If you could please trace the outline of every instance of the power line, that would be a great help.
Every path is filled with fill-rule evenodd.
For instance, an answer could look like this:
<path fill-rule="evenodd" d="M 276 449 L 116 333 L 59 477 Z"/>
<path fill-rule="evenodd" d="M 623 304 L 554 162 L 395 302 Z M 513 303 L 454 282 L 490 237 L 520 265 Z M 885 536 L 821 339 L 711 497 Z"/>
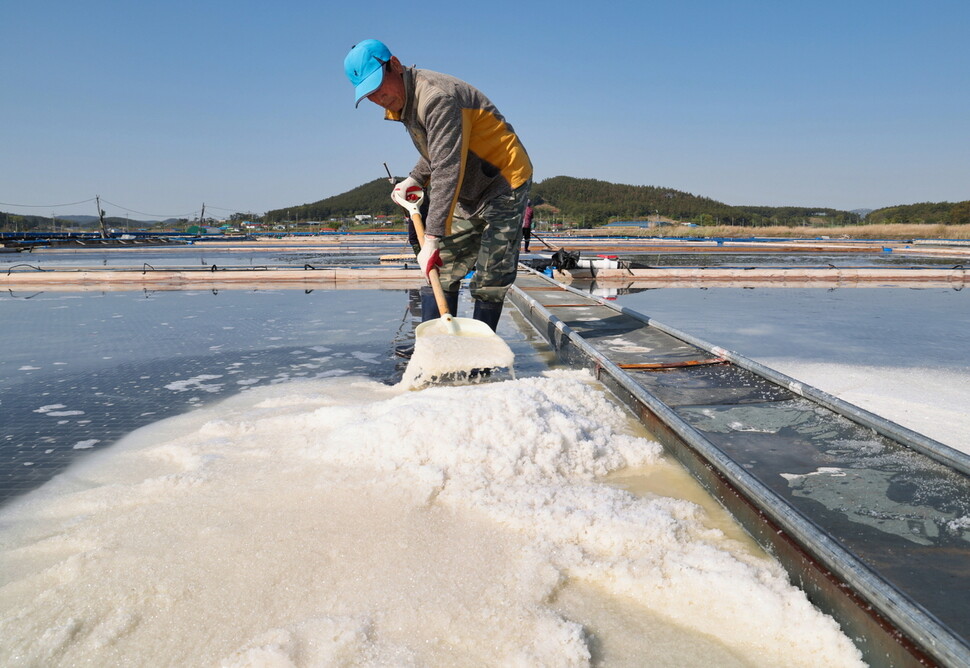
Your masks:
<path fill-rule="evenodd" d="M 207 204 L 206 207 L 210 209 L 218 209 L 216 210 L 226 211 L 234 213 L 252 213 L 249 211 L 244 211 L 234 208 L 221 207 Z"/>
<path fill-rule="evenodd" d="M 181 214 L 164 214 L 148 213 L 135 210 L 116 204 L 102 198 L 101 201 L 116 208 L 140 215 L 158 218 L 184 218 L 194 214 L 194 211 L 189 213 Z"/>
<path fill-rule="evenodd" d="M 245 214 L 250 216 L 259 217 L 262 215 L 257 212 L 252 211 L 251 209 L 243 210 L 236 208 L 232 208 L 222 207 L 206 204 L 206 209 L 212 209 L 220 211 L 223 211 L 235 214 Z"/>
<path fill-rule="evenodd" d="M 149 213 L 136 210 L 111 202 L 101 197 L 102 203 L 127 212 L 149 217 L 162 219 L 171 218 L 189 218 L 199 214 L 198 210 L 186 213 L 174 214 L 167 214 Z M 6 206 L 20 208 L 39 208 L 41 209 L 74 206 L 94 202 L 97 198 L 93 197 L 82 201 L 60 204 L 30 205 L 0 202 L 0 206 Z M 248 210 L 244 211 L 239 209 L 214 206 L 209 205 L 207 208 L 234 213 L 245 213 L 250 214 L 254 212 Z"/>
<path fill-rule="evenodd" d="M 17 204 L 0 202 L 0 206 L 9 206 L 21 208 L 53 208 L 71 206 L 88 203 L 95 201 L 94 197 L 77 202 L 62 204 L 31 205 Z"/>

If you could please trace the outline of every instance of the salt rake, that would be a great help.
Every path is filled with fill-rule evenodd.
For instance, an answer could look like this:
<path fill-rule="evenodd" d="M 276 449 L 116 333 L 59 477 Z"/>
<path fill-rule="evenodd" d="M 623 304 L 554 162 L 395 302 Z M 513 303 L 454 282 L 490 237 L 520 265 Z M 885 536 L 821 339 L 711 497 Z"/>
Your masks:
<path fill-rule="evenodd" d="M 512 368 L 514 355 L 506 342 L 502 339 L 484 322 L 470 318 L 460 318 L 451 314 L 441 285 L 437 268 L 432 268 L 428 276 L 441 317 L 423 322 L 415 328 L 415 347 L 402 378 L 402 384 L 413 389 L 440 382 L 455 382 L 463 379 L 480 378 L 490 373 L 491 369 L 507 367 Z M 419 244 L 424 245 L 424 227 L 419 208 L 424 196 L 423 191 L 416 198 L 403 200 L 394 198 L 407 209 L 414 225 Z"/>

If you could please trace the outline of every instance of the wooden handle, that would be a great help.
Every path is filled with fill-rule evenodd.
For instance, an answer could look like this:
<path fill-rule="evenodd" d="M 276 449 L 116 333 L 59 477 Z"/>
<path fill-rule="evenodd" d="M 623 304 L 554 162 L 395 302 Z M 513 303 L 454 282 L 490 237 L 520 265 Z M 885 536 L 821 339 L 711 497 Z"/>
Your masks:
<path fill-rule="evenodd" d="M 452 315 L 449 310 L 443 289 L 441 285 L 437 268 L 434 267 L 429 270 L 429 279 L 438 307 L 440 316 Z M 414 225 L 419 244 L 423 248 L 425 235 L 423 221 L 420 213 L 416 211 L 411 211 L 411 219 Z"/>

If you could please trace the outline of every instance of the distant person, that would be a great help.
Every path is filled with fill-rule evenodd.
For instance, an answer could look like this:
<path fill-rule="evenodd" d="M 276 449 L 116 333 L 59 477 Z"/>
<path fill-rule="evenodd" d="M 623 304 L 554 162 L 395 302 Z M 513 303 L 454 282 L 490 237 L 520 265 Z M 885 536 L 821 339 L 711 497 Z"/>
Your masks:
<path fill-rule="evenodd" d="M 355 45 L 345 57 L 345 73 L 355 88 L 355 104 L 366 98 L 385 109 L 385 119 L 402 122 L 421 156 L 407 178 L 395 186 L 391 197 L 398 203 L 428 189 L 429 208 L 425 221 L 425 238 L 417 260 L 427 279 L 431 268 L 439 267 L 440 280 L 451 313 L 456 314 L 461 281 L 472 269 L 476 270 L 469 287 L 474 301 L 474 317 L 496 330 L 507 290 L 516 277 L 523 215 L 533 176 L 531 161 L 518 136 L 487 97 L 471 85 L 452 76 L 402 65 L 384 43 L 370 38 Z M 430 285 L 422 290 L 422 320 L 429 320 L 440 316 Z"/>
<path fill-rule="evenodd" d="M 529 252 L 529 247 L 531 236 L 531 227 L 534 209 L 533 208 L 531 200 L 528 200 L 523 216 L 522 221 L 524 248 L 524 252 Z"/>

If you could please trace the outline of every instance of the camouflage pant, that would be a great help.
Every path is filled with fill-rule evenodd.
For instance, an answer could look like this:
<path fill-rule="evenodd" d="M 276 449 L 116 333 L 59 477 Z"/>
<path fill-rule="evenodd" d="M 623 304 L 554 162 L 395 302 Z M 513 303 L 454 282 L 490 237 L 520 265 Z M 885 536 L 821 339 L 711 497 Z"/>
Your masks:
<path fill-rule="evenodd" d="M 440 253 L 443 265 L 439 271 L 442 286 L 445 291 L 458 291 L 463 278 L 474 268 L 475 273 L 470 282 L 470 291 L 474 299 L 487 302 L 502 302 L 509 287 L 514 281 L 516 276 L 522 230 L 522 218 L 532 182 L 526 182 L 510 195 L 497 197 L 488 202 L 483 209 L 467 219 L 454 217 L 452 223 L 452 234 L 441 241 Z"/>

